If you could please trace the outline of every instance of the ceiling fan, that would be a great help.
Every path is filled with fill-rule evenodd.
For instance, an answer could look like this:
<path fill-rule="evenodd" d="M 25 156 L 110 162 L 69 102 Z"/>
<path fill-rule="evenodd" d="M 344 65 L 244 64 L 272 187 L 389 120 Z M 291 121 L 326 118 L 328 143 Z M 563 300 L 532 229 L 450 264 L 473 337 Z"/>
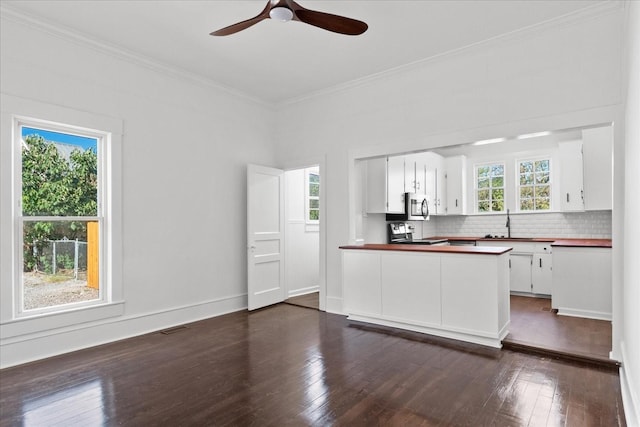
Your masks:
<path fill-rule="evenodd" d="M 292 0 L 268 0 L 268 3 L 261 13 L 252 18 L 226 27 L 210 33 L 210 35 L 217 36 L 223 36 L 230 35 L 250 27 L 259 22 L 266 19 L 272 19 L 285 22 L 293 20 L 298 21 L 337 33 L 348 35 L 358 35 L 363 33 L 367 30 L 368 25 L 361 21 L 345 17 L 317 11 L 307 9 Z"/>

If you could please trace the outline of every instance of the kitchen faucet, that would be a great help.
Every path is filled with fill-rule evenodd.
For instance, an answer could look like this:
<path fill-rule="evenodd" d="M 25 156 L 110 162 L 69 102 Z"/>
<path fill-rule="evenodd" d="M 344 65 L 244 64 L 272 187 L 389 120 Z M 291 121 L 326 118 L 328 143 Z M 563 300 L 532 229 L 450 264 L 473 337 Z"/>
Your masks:
<path fill-rule="evenodd" d="M 509 213 L 509 209 L 507 209 L 507 215 L 506 226 L 508 230 L 508 238 L 511 238 L 511 225 Z"/>

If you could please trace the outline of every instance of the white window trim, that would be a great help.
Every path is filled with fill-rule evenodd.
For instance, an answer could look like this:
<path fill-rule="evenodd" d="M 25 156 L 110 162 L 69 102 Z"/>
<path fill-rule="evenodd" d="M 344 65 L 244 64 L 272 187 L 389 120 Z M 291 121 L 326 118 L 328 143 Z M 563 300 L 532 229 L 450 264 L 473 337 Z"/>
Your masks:
<path fill-rule="evenodd" d="M 121 173 L 122 131 L 123 121 L 119 119 L 71 109 L 4 94 L 1 98 L 2 124 L 0 160 L 0 220 L 0 335 L 2 343 L 9 338 L 59 328 L 67 327 L 123 314 L 122 250 Z M 15 134 L 19 120 L 30 125 L 50 129 L 58 123 L 64 123 L 63 129 L 75 128 L 83 130 L 99 129 L 107 135 L 109 149 L 102 153 L 101 178 L 104 182 L 102 200 L 110 202 L 103 205 L 104 220 L 101 238 L 101 265 L 105 299 L 98 303 L 83 307 L 73 304 L 52 312 L 34 311 L 32 315 L 20 315 L 14 302 L 15 285 L 20 280 L 19 261 L 22 251 L 16 249 L 17 242 L 21 241 L 16 203 L 5 203 L 17 200 L 21 197 L 20 181 L 16 177 L 21 171 L 19 153 L 20 148 Z"/>
<path fill-rule="evenodd" d="M 319 167 L 313 167 L 311 168 L 307 168 L 304 170 L 305 176 L 305 224 L 315 225 L 319 224 L 319 220 L 313 220 L 309 219 L 310 204 L 309 202 L 311 199 L 320 201 L 320 195 L 316 196 L 310 196 L 309 185 L 310 185 L 309 176 L 311 174 L 315 174 L 319 176 Z M 319 182 L 319 190 L 321 193 L 322 189 L 321 184 Z M 320 214 L 320 210 L 318 207 L 318 211 Z"/>
<path fill-rule="evenodd" d="M 489 215 L 502 214 L 506 212 L 507 206 L 507 175 L 506 162 L 502 160 L 495 161 L 490 161 L 479 163 L 475 163 L 473 169 L 473 193 L 474 209 L 474 213 L 478 215 Z M 503 183 L 504 201 L 503 205 L 505 210 L 500 211 L 496 211 L 480 212 L 478 209 L 478 186 L 477 171 L 479 167 L 491 166 L 495 166 L 498 165 L 502 165 L 503 169 Z"/>
<path fill-rule="evenodd" d="M 544 213 L 555 212 L 553 199 L 554 189 L 553 181 L 554 176 L 553 167 L 553 157 L 549 153 L 544 155 L 538 155 L 519 158 L 516 158 L 515 163 L 515 203 L 516 201 L 515 211 L 523 213 Z M 543 210 L 524 210 L 520 209 L 521 204 L 520 195 L 520 163 L 525 162 L 531 162 L 540 161 L 546 159 L 549 163 L 549 183 L 550 188 L 549 203 L 549 209 Z"/>

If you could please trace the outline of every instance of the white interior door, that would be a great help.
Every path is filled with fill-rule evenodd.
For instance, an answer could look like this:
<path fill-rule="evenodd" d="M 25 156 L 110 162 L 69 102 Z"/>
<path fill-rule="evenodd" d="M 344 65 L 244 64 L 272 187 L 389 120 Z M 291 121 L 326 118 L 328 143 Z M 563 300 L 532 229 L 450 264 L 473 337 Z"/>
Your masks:
<path fill-rule="evenodd" d="M 283 301 L 285 296 L 284 285 L 284 171 L 277 169 L 255 165 L 248 165 L 247 174 L 247 200 L 248 298 L 248 309 L 253 310 Z"/>

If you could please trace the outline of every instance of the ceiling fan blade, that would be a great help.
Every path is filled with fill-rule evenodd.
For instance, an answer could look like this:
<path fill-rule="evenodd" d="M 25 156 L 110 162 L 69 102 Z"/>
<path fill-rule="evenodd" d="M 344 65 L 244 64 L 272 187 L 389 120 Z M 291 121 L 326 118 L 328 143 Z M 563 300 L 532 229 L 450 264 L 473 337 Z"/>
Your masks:
<path fill-rule="evenodd" d="M 268 2 L 266 6 L 261 13 L 254 17 L 223 28 L 213 32 L 209 35 L 216 36 L 224 36 L 233 34 L 250 27 L 265 19 L 269 18 L 269 12 L 271 8 L 271 4 Z"/>
<path fill-rule="evenodd" d="M 332 14 L 301 8 L 294 11 L 299 21 L 333 32 L 348 35 L 359 35 L 363 33 L 368 29 L 368 25 L 364 22 L 358 20 Z"/>

